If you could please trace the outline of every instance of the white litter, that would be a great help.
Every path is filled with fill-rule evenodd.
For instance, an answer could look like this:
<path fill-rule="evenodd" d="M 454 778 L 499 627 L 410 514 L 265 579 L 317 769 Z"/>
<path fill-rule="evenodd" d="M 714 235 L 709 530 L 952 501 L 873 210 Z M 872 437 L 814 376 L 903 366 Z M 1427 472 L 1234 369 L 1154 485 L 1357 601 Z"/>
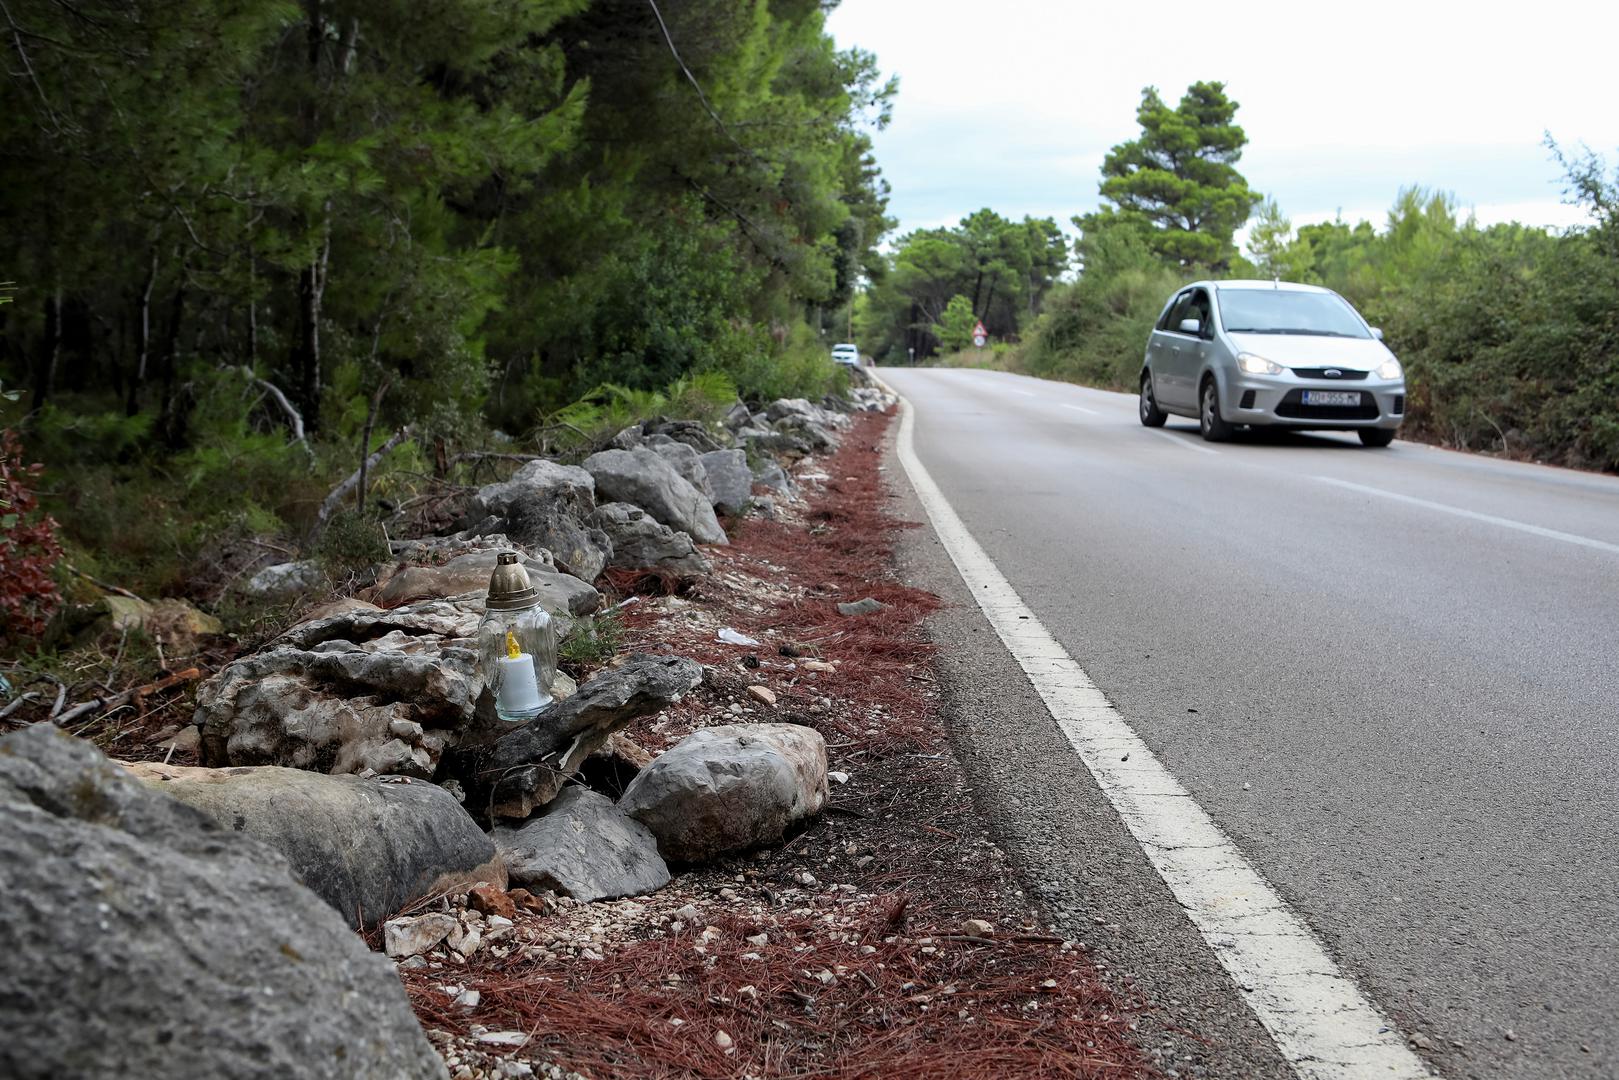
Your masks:
<path fill-rule="evenodd" d="M 717 640 L 729 644 L 747 647 L 758 647 L 762 643 L 729 627 L 724 627 L 717 632 Z"/>

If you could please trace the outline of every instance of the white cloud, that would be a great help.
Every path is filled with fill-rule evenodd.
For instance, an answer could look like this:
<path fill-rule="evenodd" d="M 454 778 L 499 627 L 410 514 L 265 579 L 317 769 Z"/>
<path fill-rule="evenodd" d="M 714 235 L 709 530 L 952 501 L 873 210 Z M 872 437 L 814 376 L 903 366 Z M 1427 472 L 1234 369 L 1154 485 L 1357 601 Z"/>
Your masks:
<path fill-rule="evenodd" d="M 828 22 L 839 43 L 874 50 L 885 69 L 902 77 L 894 123 L 876 136 L 877 155 L 894 189 L 892 209 L 906 228 L 956 219 L 984 205 L 1008 214 L 1068 217 L 1095 207 L 1098 169 L 1109 146 L 1135 135 L 1134 111 L 1143 85 L 1156 85 L 1171 101 L 1198 78 L 1224 80 L 1251 141 L 1241 167 L 1253 186 L 1276 197 L 1296 222 L 1362 215 L 1380 224 L 1399 187 L 1415 183 L 1452 192 L 1486 222 L 1504 217 L 1551 225 L 1573 224 L 1579 212 L 1561 205 L 1560 171 L 1540 142 L 1548 129 L 1564 144 L 1587 143 L 1601 152 L 1619 148 L 1619 111 L 1611 108 L 1612 41 L 1619 35 L 1619 5 L 1598 2 L 1546 3 L 1496 19 L 1476 7 L 1461 21 L 1454 6 L 1411 0 L 1368 0 L 1349 10 L 1254 0 L 1215 7 L 1178 1 L 1111 8 L 1040 0 L 928 0 L 844 0 Z"/>

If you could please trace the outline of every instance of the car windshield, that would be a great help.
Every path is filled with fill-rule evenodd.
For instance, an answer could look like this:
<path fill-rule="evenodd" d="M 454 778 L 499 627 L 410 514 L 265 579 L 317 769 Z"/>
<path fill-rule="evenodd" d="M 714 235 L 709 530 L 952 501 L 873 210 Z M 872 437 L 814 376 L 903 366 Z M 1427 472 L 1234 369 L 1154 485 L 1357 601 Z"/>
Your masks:
<path fill-rule="evenodd" d="M 1226 332 L 1366 338 L 1370 335 L 1347 303 L 1334 294 L 1274 289 L 1221 289 L 1218 293 L 1222 318 Z"/>

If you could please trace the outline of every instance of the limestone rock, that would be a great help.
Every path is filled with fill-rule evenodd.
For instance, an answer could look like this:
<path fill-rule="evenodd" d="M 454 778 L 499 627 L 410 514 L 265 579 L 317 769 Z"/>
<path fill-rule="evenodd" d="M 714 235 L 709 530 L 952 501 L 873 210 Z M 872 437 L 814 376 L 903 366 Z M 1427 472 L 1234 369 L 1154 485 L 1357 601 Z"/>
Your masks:
<path fill-rule="evenodd" d="M 662 570 L 685 580 L 699 577 L 711 570 L 707 558 L 698 550 L 688 534 L 675 531 L 655 520 L 638 507 L 625 503 L 608 503 L 599 508 L 592 520 L 609 535 L 613 550 L 611 565 L 624 568 Z"/>
<path fill-rule="evenodd" d="M 459 534 L 448 536 L 433 536 L 390 542 L 390 549 L 395 559 L 401 564 L 441 565 L 463 555 L 479 552 L 518 551 L 524 558 L 526 566 L 538 562 L 548 571 L 555 571 L 557 567 L 549 550 L 542 547 L 529 548 L 499 532 L 480 532 L 475 535 Z"/>
<path fill-rule="evenodd" d="M 325 575 L 317 563 L 311 560 L 303 560 L 268 566 L 254 574 L 246 583 L 245 590 L 251 594 L 273 598 L 290 598 L 319 589 L 325 585 Z"/>
<path fill-rule="evenodd" d="M 657 837 L 660 854 L 670 862 L 698 862 L 780 840 L 790 826 L 821 811 L 827 796 L 827 768 L 824 738 L 811 728 L 784 724 L 730 725 L 698 730 L 655 759 L 627 788 L 619 804 L 630 816 L 648 826 Z"/>
<path fill-rule="evenodd" d="M 372 953 L 333 910 L 296 882 L 284 858 L 254 838 L 217 828 L 204 814 L 149 789 L 87 744 L 46 726 L 25 729 L 0 738 L 0 949 L 7 971 L 0 1007 L 0 1075 L 21 1080 L 93 1076 L 165 1077 L 174 1080 L 325 1080 L 337 1074 L 357 1080 L 442 1080 L 445 1068 L 422 1033 L 391 964 Z"/>
<path fill-rule="evenodd" d="M 294 627 L 260 652 L 233 661 L 199 688 L 196 720 L 202 731 L 202 759 L 208 765 L 283 765 L 338 774 L 372 771 L 430 777 L 442 749 L 485 725 L 497 728 L 492 700 L 477 669 L 474 636 L 483 608 L 479 599 L 425 601 L 388 611 L 347 611 Z M 416 721 L 426 732 L 420 745 L 412 746 L 395 737 L 390 727 L 395 720 Z"/>
<path fill-rule="evenodd" d="M 650 443 L 660 436 L 667 437 L 691 447 L 700 454 L 723 448 L 724 444 L 701 422 L 687 419 L 672 419 L 665 417 L 656 417 L 643 424 L 643 430 Z"/>
<path fill-rule="evenodd" d="M 500 882 L 502 872 L 491 841 L 447 790 L 427 782 L 389 783 L 349 776 L 340 777 L 278 767 L 207 769 L 142 763 L 129 766 L 133 774 L 167 795 L 201 811 L 220 826 L 258 838 L 285 855 L 302 883 L 356 926 L 371 926 L 423 897 L 471 888 L 479 882 Z"/>
<path fill-rule="evenodd" d="M 712 502 L 713 497 L 706 472 L 697 450 L 685 443 L 677 441 L 666 435 L 648 436 L 644 445 L 665 459 L 683 478 Z"/>
<path fill-rule="evenodd" d="M 495 839 L 513 882 L 531 890 L 549 889 L 585 902 L 641 895 L 666 885 L 671 878 L 650 830 L 625 815 L 611 799 L 583 787 L 571 787 L 563 791 L 540 816 L 517 828 L 496 827 Z"/>
<path fill-rule="evenodd" d="M 773 460 L 767 459 L 753 471 L 753 482 L 790 499 L 798 497 L 796 487 L 790 477 L 780 464 Z"/>
<path fill-rule="evenodd" d="M 700 461 L 707 477 L 712 501 L 716 509 L 733 516 L 743 513 L 751 499 L 753 476 L 749 468 L 745 451 L 737 449 L 711 451 L 701 456 Z"/>
<path fill-rule="evenodd" d="M 507 480 L 481 488 L 474 501 L 473 515 L 500 519 L 503 532 L 516 542 L 549 550 L 559 568 L 587 582 L 593 581 L 605 566 L 611 549 L 604 536 L 586 523 L 596 507 L 596 488 L 590 473 L 584 469 L 540 459 L 526 463 Z"/>
<path fill-rule="evenodd" d="M 674 657 L 641 657 L 602 673 L 585 683 L 572 698 L 552 704 L 526 725 L 499 738 L 492 746 L 458 754 L 449 767 L 469 783 L 469 806 L 479 811 L 486 806 L 495 817 L 523 818 L 555 798 L 564 783 L 610 735 L 637 718 L 661 710 L 700 684 L 703 670 L 695 661 Z"/>
<path fill-rule="evenodd" d="M 406 566 L 394 573 L 373 592 L 373 599 L 383 607 L 396 607 L 405 603 L 477 593 L 486 595 L 491 575 L 500 551 L 486 550 L 458 556 L 439 566 Z M 524 558 L 524 567 L 540 595 L 540 605 L 553 615 L 577 616 L 592 613 L 600 607 L 601 597 L 596 589 L 580 578 L 555 571 L 540 560 Z"/>
<path fill-rule="evenodd" d="M 128 633 L 139 632 L 157 640 L 173 653 L 194 652 L 201 638 L 223 634 L 225 629 L 219 619 L 202 611 L 187 601 L 179 599 L 160 599 L 154 602 L 115 594 L 104 594 L 90 603 L 65 605 L 53 618 L 47 633 L 47 643 L 58 646 L 71 641 L 81 643 L 96 641 L 113 648 L 118 640 Z"/>
<path fill-rule="evenodd" d="M 674 529 L 688 533 L 698 543 L 725 544 L 727 539 L 716 518 L 711 504 L 705 495 L 685 479 L 655 450 L 643 446 L 630 450 L 606 450 L 588 457 L 583 465 L 594 478 L 599 496 L 612 501 L 625 502 L 638 506 L 658 521 Z"/>
<path fill-rule="evenodd" d="M 316 621 L 347 612 L 358 611 L 381 612 L 382 608 L 375 604 L 352 597 L 343 597 L 319 604 L 303 614 L 299 621 L 299 625 Z"/>
<path fill-rule="evenodd" d="M 384 949 L 388 957 L 395 959 L 402 959 L 423 954 L 435 948 L 446 939 L 453 930 L 459 929 L 461 924 L 454 916 L 441 912 L 431 912 L 423 915 L 389 920 L 384 926 Z"/>

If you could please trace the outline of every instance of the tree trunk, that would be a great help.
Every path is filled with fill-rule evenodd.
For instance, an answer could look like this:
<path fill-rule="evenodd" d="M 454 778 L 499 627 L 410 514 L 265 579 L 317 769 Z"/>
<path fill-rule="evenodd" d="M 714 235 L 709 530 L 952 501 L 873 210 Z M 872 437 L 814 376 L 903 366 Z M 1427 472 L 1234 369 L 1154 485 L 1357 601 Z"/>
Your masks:
<path fill-rule="evenodd" d="M 31 411 L 39 411 L 48 401 L 53 389 L 61 349 L 62 329 L 62 290 L 59 286 L 46 297 L 44 308 L 45 332 L 37 359 L 31 403 Z"/>
<path fill-rule="evenodd" d="M 393 380 L 391 373 L 382 380 L 372 398 L 363 432 L 360 450 L 360 460 L 357 496 L 356 513 L 363 516 L 366 502 L 369 465 L 370 442 L 375 421 L 382 401 Z"/>
<path fill-rule="evenodd" d="M 126 404 L 126 415 L 133 417 L 140 411 L 139 394 L 146 377 L 151 344 L 151 301 L 158 265 L 158 252 L 155 245 L 151 254 L 148 272 L 138 302 L 137 345 L 135 367 L 130 379 Z"/>
<path fill-rule="evenodd" d="M 178 342 L 184 314 L 185 294 L 184 269 L 175 288 L 161 362 L 161 405 L 159 415 L 159 427 L 167 443 L 174 448 L 178 448 L 183 439 L 184 424 L 175 400 L 178 360 Z"/>
<path fill-rule="evenodd" d="M 250 291 L 247 319 L 247 367 L 251 370 L 257 370 L 258 334 L 257 305 L 257 285 L 256 260 L 250 257 Z"/>

